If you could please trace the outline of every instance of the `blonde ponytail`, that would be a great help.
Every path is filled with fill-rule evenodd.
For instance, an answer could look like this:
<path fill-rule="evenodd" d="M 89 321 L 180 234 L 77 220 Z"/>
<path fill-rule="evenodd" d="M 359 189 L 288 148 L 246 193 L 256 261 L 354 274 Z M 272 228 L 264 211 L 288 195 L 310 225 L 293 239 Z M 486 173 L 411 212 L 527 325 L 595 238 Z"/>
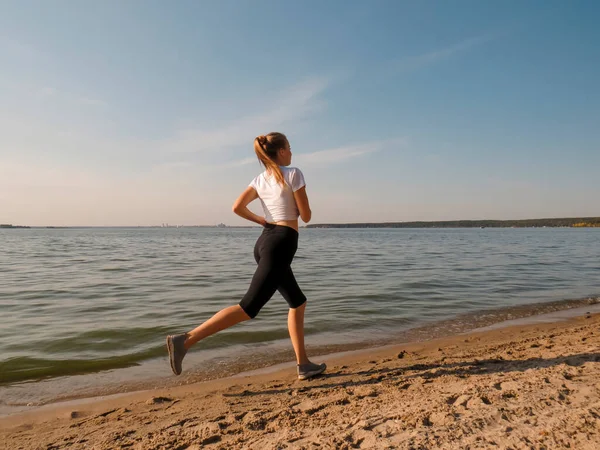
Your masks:
<path fill-rule="evenodd" d="M 286 136 L 281 133 L 273 132 L 266 135 L 262 135 L 257 137 L 254 142 L 254 149 L 259 161 L 265 168 L 269 172 L 274 176 L 276 180 L 282 187 L 286 185 L 283 174 L 279 166 L 275 161 L 278 149 L 285 148 L 288 142 Z"/>

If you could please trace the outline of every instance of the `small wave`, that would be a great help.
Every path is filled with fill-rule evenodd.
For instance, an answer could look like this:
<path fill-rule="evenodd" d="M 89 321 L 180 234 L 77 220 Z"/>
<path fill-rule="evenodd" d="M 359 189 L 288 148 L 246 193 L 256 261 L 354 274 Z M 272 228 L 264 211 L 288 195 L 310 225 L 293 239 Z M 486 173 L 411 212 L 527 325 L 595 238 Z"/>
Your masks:
<path fill-rule="evenodd" d="M 116 267 L 105 267 L 107 268 L 103 268 L 99 269 L 99 271 L 104 272 L 126 272 L 131 270 L 130 268 Z"/>
<path fill-rule="evenodd" d="M 60 360 L 26 357 L 18 357 L 9 359 L 0 363 L 0 385 L 8 383 L 20 382 L 30 380 L 39 380 L 52 377 L 76 375 L 95 372 L 112 369 L 123 368 L 134 366 L 151 356 L 146 352 L 142 352 L 137 354 L 127 355 L 115 358 L 95 360 L 88 360 L 76 359 Z"/>

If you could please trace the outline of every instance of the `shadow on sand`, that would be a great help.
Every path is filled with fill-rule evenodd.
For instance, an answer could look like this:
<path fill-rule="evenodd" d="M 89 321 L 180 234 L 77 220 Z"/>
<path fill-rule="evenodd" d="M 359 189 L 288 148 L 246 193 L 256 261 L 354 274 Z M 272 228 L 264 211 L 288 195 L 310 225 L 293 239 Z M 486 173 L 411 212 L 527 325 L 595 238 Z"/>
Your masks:
<path fill-rule="evenodd" d="M 397 368 L 375 368 L 364 371 L 327 373 L 312 379 L 321 383 L 302 383 L 279 388 L 253 391 L 247 389 L 240 393 L 228 393 L 223 395 L 227 397 L 237 397 L 289 393 L 295 390 L 302 392 L 313 390 L 330 389 L 340 387 L 351 387 L 377 384 L 384 380 L 399 382 L 404 380 L 408 383 L 411 379 L 420 378 L 431 380 L 443 376 L 455 376 L 463 378 L 467 378 L 471 376 L 498 373 L 521 372 L 531 369 L 547 368 L 563 364 L 576 367 L 589 362 L 600 362 L 600 353 L 584 353 L 550 358 L 536 358 L 508 360 L 496 358 L 436 364 L 415 364 Z M 359 379 L 335 382 L 337 377 L 362 377 Z"/>

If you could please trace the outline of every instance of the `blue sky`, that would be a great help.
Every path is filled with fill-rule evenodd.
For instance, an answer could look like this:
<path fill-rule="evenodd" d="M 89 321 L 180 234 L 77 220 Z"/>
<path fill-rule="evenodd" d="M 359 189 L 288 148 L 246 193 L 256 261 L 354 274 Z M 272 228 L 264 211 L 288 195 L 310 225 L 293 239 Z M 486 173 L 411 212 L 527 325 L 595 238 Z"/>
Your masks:
<path fill-rule="evenodd" d="M 279 130 L 290 137 L 295 165 L 304 170 L 315 223 L 474 219 L 505 219 L 600 215 L 600 88 L 600 4 L 594 1 L 441 1 L 220 1 L 153 1 L 7 1 L 0 3 L 0 223 L 39 225 L 65 225 L 244 224 L 230 212 L 233 201 L 260 170 L 251 145 L 256 135 Z"/>

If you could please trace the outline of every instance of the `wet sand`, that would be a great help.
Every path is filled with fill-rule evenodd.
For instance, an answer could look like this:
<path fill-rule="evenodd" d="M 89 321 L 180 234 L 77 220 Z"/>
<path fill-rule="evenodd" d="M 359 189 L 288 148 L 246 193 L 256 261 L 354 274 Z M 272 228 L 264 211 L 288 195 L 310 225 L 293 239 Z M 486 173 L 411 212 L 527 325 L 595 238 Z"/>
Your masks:
<path fill-rule="evenodd" d="M 58 404 L 21 414 L 0 418 L 0 449 L 165 449 L 234 448 L 347 449 L 351 448 L 450 449 L 480 448 L 545 449 L 563 448 L 600 449 L 600 315 L 585 314 L 565 321 L 512 326 L 406 345 L 399 345 L 329 357 L 317 357 L 315 361 L 325 360 L 330 365 L 326 375 L 309 381 L 296 381 L 294 366 L 288 365 L 267 373 L 257 373 L 190 385 L 127 394 L 112 398 Z"/>

